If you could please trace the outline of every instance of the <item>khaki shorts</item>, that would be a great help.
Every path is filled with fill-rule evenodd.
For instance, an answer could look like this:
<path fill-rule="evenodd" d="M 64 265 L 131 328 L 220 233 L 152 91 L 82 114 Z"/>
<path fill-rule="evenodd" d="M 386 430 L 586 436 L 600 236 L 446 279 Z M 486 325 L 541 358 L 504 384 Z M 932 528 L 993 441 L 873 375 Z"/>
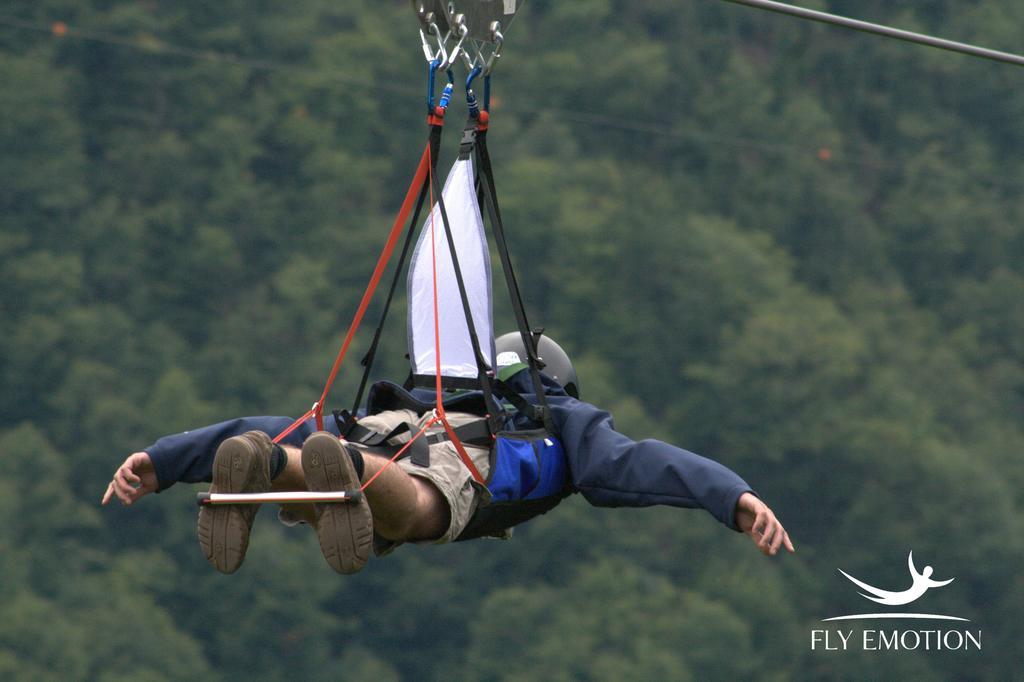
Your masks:
<path fill-rule="evenodd" d="M 488 501 L 489 493 L 485 487 L 476 484 L 471 473 L 462 461 L 452 441 L 446 440 L 430 446 L 430 467 L 422 467 L 415 464 L 406 456 L 392 465 L 400 467 L 410 475 L 426 479 L 438 489 L 447 503 L 450 513 L 450 523 L 445 533 L 433 542 L 439 544 L 451 542 L 461 534 L 480 503 Z M 432 417 L 431 412 L 421 416 L 411 410 L 392 410 L 361 418 L 359 425 L 385 434 L 401 424 L 408 422 L 412 428 L 412 433 L 403 433 L 391 439 L 388 444 L 400 445 L 409 441 Z M 490 449 L 472 446 L 464 443 L 464 448 L 481 475 L 486 479 L 489 475 L 490 461 Z M 481 418 L 473 414 L 454 412 L 448 412 L 446 416 L 450 425 L 454 428 Z M 374 550 L 379 555 L 388 553 L 401 543 L 390 541 L 375 535 Z M 444 426 L 438 422 L 427 431 L 427 436 L 444 431 Z M 362 447 L 354 443 L 348 443 L 349 446 Z"/>

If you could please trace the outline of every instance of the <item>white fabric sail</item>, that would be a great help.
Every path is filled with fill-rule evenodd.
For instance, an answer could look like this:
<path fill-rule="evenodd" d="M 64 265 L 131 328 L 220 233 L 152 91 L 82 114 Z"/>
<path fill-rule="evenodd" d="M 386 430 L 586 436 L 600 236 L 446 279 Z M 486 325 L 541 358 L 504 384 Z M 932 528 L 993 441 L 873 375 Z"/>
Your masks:
<path fill-rule="evenodd" d="M 408 318 L 409 354 L 414 375 L 436 376 L 436 359 L 434 313 L 434 273 L 431 243 L 431 219 L 433 224 L 437 271 L 438 314 L 442 377 L 477 378 L 478 370 L 440 209 L 436 204 L 425 222 L 411 260 L 408 278 L 409 314 Z M 474 172 L 471 158 L 456 161 L 446 181 L 443 196 L 474 325 L 484 357 L 490 367 L 494 367 L 494 343 L 490 257 L 481 213 L 474 185 Z"/>

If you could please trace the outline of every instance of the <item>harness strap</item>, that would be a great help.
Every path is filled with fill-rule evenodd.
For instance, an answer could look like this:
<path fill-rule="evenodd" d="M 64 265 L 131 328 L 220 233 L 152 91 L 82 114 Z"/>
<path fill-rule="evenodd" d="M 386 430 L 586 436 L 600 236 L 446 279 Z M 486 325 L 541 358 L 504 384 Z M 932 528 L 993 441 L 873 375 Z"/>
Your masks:
<path fill-rule="evenodd" d="M 444 398 L 441 387 L 441 335 L 437 299 L 437 241 L 434 237 L 434 212 L 430 211 L 430 255 L 433 272 L 434 330 L 434 400 L 437 406 L 434 410 L 438 421 L 444 426 L 444 430 L 452 436 L 452 443 L 461 460 L 475 481 L 481 485 L 487 484 L 460 441 L 444 413 Z M 434 206 L 434 193 L 437 194 L 437 206 L 444 224 L 444 231 L 452 258 L 456 281 L 459 285 L 459 296 L 462 300 L 463 312 L 466 316 L 466 325 L 469 329 L 469 338 L 476 352 L 476 366 L 488 411 L 492 405 L 485 368 L 480 351 L 480 346 L 466 294 L 466 284 L 462 278 L 462 271 L 459 266 L 459 259 L 452 236 L 452 226 L 444 209 L 444 198 L 437 180 L 437 175 L 430 169 L 430 205 Z"/>
<path fill-rule="evenodd" d="M 533 386 L 539 405 L 531 405 L 511 388 L 499 381 L 495 382 L 496 393 L 501 383 L 501 395 L 520 411 L 543 424 L 548 433 L 557 434 L 547 403 L 544 387 L 540 375 L 541 363 L 537 355 L 533 336 L 530 329 L 520 291 L 510 257 L 496 192 L 491 163 L 487 146 L 487 133 L 489 118 L 487 112 L 481 112 L 474 138 L 474 145 L 480 177 L 479 190 L 481 202 L 487 209 L 519 333 L 525 348 Z M 464 133 L 462 150 L 466 148 L 466 137 Z"/>
<path fill-rule="evenodd" d="M 409 456 L 412 463 L 416 466 L 426 468 L 430 466 L 430 456 L 429 445 L 423 437 L 410 442 Z"/>
<path fill-rule="evenodd" d="M 480 390 L 480 378 L 444 376 L 443 379 L 444 388 L 458 390 Z M 436 382 L 434 375 L 414 374 L 411 377 L 411 387 L 432 387 Z"/>
<path fill-rule="evenodd" d="M 546 427 L 550 418 L 545 407 L 538 405 L 531 404 L 520 394 L 502 380 L 496 380 L 494 383 L 494 392 L 513 406 L 518 411 L 529 418 L 537 422 L 544 424 L 549 433 L 555 433 L 552 429 Z"/>
<path fill-rule="evenodd" d="M 277 443 L 294 431 L 310 417 L 315 417 L 317 430 L 323 430 L 323 411 L 324 403 L 350 345 L 360 325 L 378 284 L 390 259 L 402 230 L 420 190 L 431 174 L 429 165 L 432 156 L 429 142 L 421 158 L 417 169 L 381 254 L 336 358 L 319 400 L 301 417 L 274 438 L 273 442 Z"/>
<path fill-rule="evenodd" d="M 395 268 L 389 291 L 369 348 L 361 362 L 364 369 L 353 403 L 352 415 L 358 412 L 370 376 L 382 333 L 391 305 L 405 266 L 424 204 L 429 191 L 429 180 L 424 177 L 415 211 L 410 222 L 402 250 Z M 445 110 L 439 107 L 428 118 L 430 133 L 428 141 L 430 162 L 432 170 L 436 171 L 437 160 L 443 126 Z"/>
<path fill-rule="evenodd" d="M 391 439 L 405 433 L 416 433 L 416 427 L 407 422 L 403 422 L 385 434 L 363 426 L 347 410 L 336 411 L 332 414 L 342 436 L 346 441 L 353 442 L 372 447 L 386 447 Z M 490 447 L 493 441 L 493 436 L 487 419 L 481 418 L 453 428 L 456 437 L 465 443 L 479 447 Z M 446 430 L 422 438 L 426 445 L 432 445 L 452 439 Z"/>
<path fill-rule="evenodd" d="M 437 176 L 431 168 L 429 175 L 432 198 L 436 203 L 440 215 L 460 298 L 477 364 L 479 385 L 490 411 L 493 412 L 492 371 L 483 355 L 472 313 L 467 290 L 444 200 L 443 193 Z M 436 253 L 434 259 L 435 271 L 434 275 L 435 327 L 436 373 L 437 410 L 447 431 L 453 431 L 444 414 L 441 392 L 443 381 L 440 371 L 440 352 L 437 305 L 436 268 Z M 464 462 L 473 474 L 475 479 L 482 484 L 484 480 L 453 433 L 452 441 Z M 493 430 L 497 431 L 498 421 L 496 414 L 488 417 L 491 422 Z M 432 250 L 436 241 L 431 234 Z M 430 218 L 433 222 L 433 212 Z"/>

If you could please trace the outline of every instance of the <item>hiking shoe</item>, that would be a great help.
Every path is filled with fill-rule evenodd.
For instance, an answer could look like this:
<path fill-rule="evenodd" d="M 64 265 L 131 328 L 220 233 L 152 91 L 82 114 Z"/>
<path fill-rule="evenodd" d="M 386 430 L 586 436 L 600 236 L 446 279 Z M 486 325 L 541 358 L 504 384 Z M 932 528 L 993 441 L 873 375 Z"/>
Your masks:
<path fill-rule="evenodd" d="M 224 440 L 216 451 L 210 492 L 229 493 L 260 493 L 270 490 L 270 457 L 274 447 L 268 435 L 258 430 Z M 198 538 L 204 556 L 220 573 L 233 574 L 244 560 L 254 519 L 260 505 L 254 504 L 237 505 L 205 505 L 200 508 L 198 519 Z"/>
<path fill-rule="evenodd" d="M 315 504 L 315 526 L 322 552 L 329 565 L 338 573 L 349 574 L 359 571 L 365 564 L 372 550 L 373 528 L 371 511 L 365 497 L 361 495 L 357 501 Z M 350 456 L 338 438 L 330 433 L 319 432 L 310 436 L 303 445 L 301 461 L 307 487 L 311 491 L 358 491 L 360 484 Z"/>

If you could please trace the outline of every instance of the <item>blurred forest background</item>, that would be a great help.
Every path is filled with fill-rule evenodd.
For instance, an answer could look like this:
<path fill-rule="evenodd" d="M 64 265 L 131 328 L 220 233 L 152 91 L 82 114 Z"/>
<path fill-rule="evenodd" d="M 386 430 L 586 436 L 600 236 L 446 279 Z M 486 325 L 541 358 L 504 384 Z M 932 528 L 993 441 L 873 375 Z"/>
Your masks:
<path fill-rule="evenodd" d="M 127 509 L 97 504 L 116 465 L 163 434 L 246 414 L 301 414 L 316 397 L 424 144 L 424 65 L 412 9 L 404 1 L 7 0 L 0 11 L 0 506 L 0 678 L 7 680 L 347 679 L 408 680 L 1012 679 L 1022 668 L 1024 437 L 1024 71 L 706 0 L 530 0 L 513 26 L 495 80 L 491 151 L 513 254 L 534 323 L 544 325 L 576 358 L 585 399 L 610 409 L 626 434 L 661 438 L 722 461 L 750 481 L 791 530 L 798 554 L 769 560 L 700 510 L 596 510 L 577 497 L 518 530 L 513 541 L 405 548 L 344 579 L 328 569 L 310 532 L 280 527 L 269 508 L 259 515 L 246 565 L 232 578 L 214 573 L 196 547 L 194 488 L 182 484 Z M 866 607 L 837 566 L 873 584 L 903 589 L 908 551 L 953 585 L 926 595 L 920 610 L 963 616 L 984 633 L 982 652 L 867 654 L 810 651 L 810 632 L 823 618 Z M 1002 49 L 1020 49 L 1024 4 L 1014 0 L 808 0 L 800 4 Z M 380 376 L 405 377 L 404 301 L 392 315 Z M 348 407 L 357 373 L 358 347 L 328 407 Z M 465 109 L 453 105 L 442 170 L 451 161 Z"/>

